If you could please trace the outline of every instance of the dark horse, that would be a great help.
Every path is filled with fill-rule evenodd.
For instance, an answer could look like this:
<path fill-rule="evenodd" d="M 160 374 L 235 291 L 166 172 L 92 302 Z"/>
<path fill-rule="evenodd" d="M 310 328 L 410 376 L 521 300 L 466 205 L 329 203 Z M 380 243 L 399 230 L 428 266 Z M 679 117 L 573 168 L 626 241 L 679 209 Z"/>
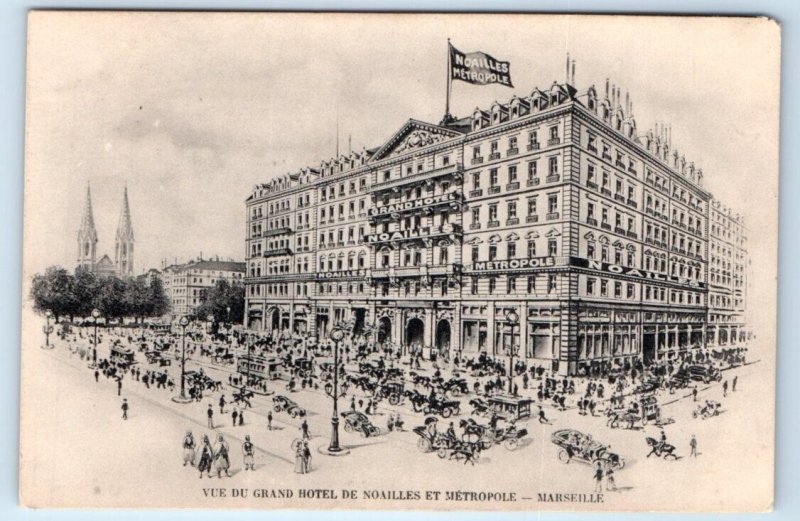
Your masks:
<path fill-rule="evenodd" d="M 653 454 L 657 457 L 662 457 L 666 458 L 671 456 L 675 461 L 679 457 L 674 453 L 675 447 L 668 443 L 659 441 L 651 437 L 647 437 L 646 440 L 651 449 L 646 458 Z"/>

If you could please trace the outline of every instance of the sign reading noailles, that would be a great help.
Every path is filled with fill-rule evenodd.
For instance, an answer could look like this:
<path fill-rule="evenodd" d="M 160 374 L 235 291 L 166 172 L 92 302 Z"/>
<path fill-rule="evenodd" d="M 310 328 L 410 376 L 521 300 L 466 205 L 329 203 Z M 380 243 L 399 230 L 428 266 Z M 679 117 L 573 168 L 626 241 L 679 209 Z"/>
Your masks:
<path fill-rule="evenodd" d="M 463 53 L 450 44 L 450 73 L 451 79 L 459 80 L 477 85 L 484 85 L 496 83 L 513 88 L 510 75 L 510 62 L 498 60 L 483 52 Z"/>

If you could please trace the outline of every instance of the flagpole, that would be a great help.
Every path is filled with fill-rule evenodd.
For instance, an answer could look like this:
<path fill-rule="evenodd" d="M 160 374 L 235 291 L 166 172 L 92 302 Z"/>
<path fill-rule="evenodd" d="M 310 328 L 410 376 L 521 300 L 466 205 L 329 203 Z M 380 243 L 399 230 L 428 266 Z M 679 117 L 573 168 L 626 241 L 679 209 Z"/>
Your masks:
<path fill-rule="evenodd" d="M 445 120 L 448 120 L 450 117 L 450 101 L 452 80 L 451 75 L 451 55 L 452 57 L 450 38 L 448 38 L 447 59 L 447 82 L 446 103 Z"/>

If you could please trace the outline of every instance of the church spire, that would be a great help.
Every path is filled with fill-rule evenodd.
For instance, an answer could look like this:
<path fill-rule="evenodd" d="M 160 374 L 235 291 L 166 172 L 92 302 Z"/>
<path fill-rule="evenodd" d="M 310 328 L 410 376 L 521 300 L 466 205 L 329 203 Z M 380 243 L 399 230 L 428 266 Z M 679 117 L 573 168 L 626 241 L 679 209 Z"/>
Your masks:
<path fill-rule="evenodd" d="M 122 208 L 116 234 L 115 255 L 115 266 L 118 276 L 129 276 L 133 275 L 134 235 L 131 220 L 127 189 L 127 184 L 124 189 Z"/>
<path fill-rule="evenodd" d="M 89 183 L 87 181 L 86 199 L 80 228 L 78 232 L 78 253 L 77 266 L 87 268 L 92 270 L 94 269 L 96 254 L 96 246 L 98 239 L 94 221 L 91 197 L 91 191 Z"/>

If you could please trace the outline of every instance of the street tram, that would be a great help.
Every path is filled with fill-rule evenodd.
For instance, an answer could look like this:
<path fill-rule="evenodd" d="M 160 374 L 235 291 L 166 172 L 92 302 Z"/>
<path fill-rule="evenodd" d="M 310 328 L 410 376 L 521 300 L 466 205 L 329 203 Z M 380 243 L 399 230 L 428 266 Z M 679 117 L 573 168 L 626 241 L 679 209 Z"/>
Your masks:
<path fill-rule="evenodd" d="M 532 400 L 528 398 L 516 396 L 504 395 L 496 395 L 488 398 L 488 402 L 491 409 L 496 413 L 510 419 L 517 420 L 531 417 L 531 406 Z"/>

